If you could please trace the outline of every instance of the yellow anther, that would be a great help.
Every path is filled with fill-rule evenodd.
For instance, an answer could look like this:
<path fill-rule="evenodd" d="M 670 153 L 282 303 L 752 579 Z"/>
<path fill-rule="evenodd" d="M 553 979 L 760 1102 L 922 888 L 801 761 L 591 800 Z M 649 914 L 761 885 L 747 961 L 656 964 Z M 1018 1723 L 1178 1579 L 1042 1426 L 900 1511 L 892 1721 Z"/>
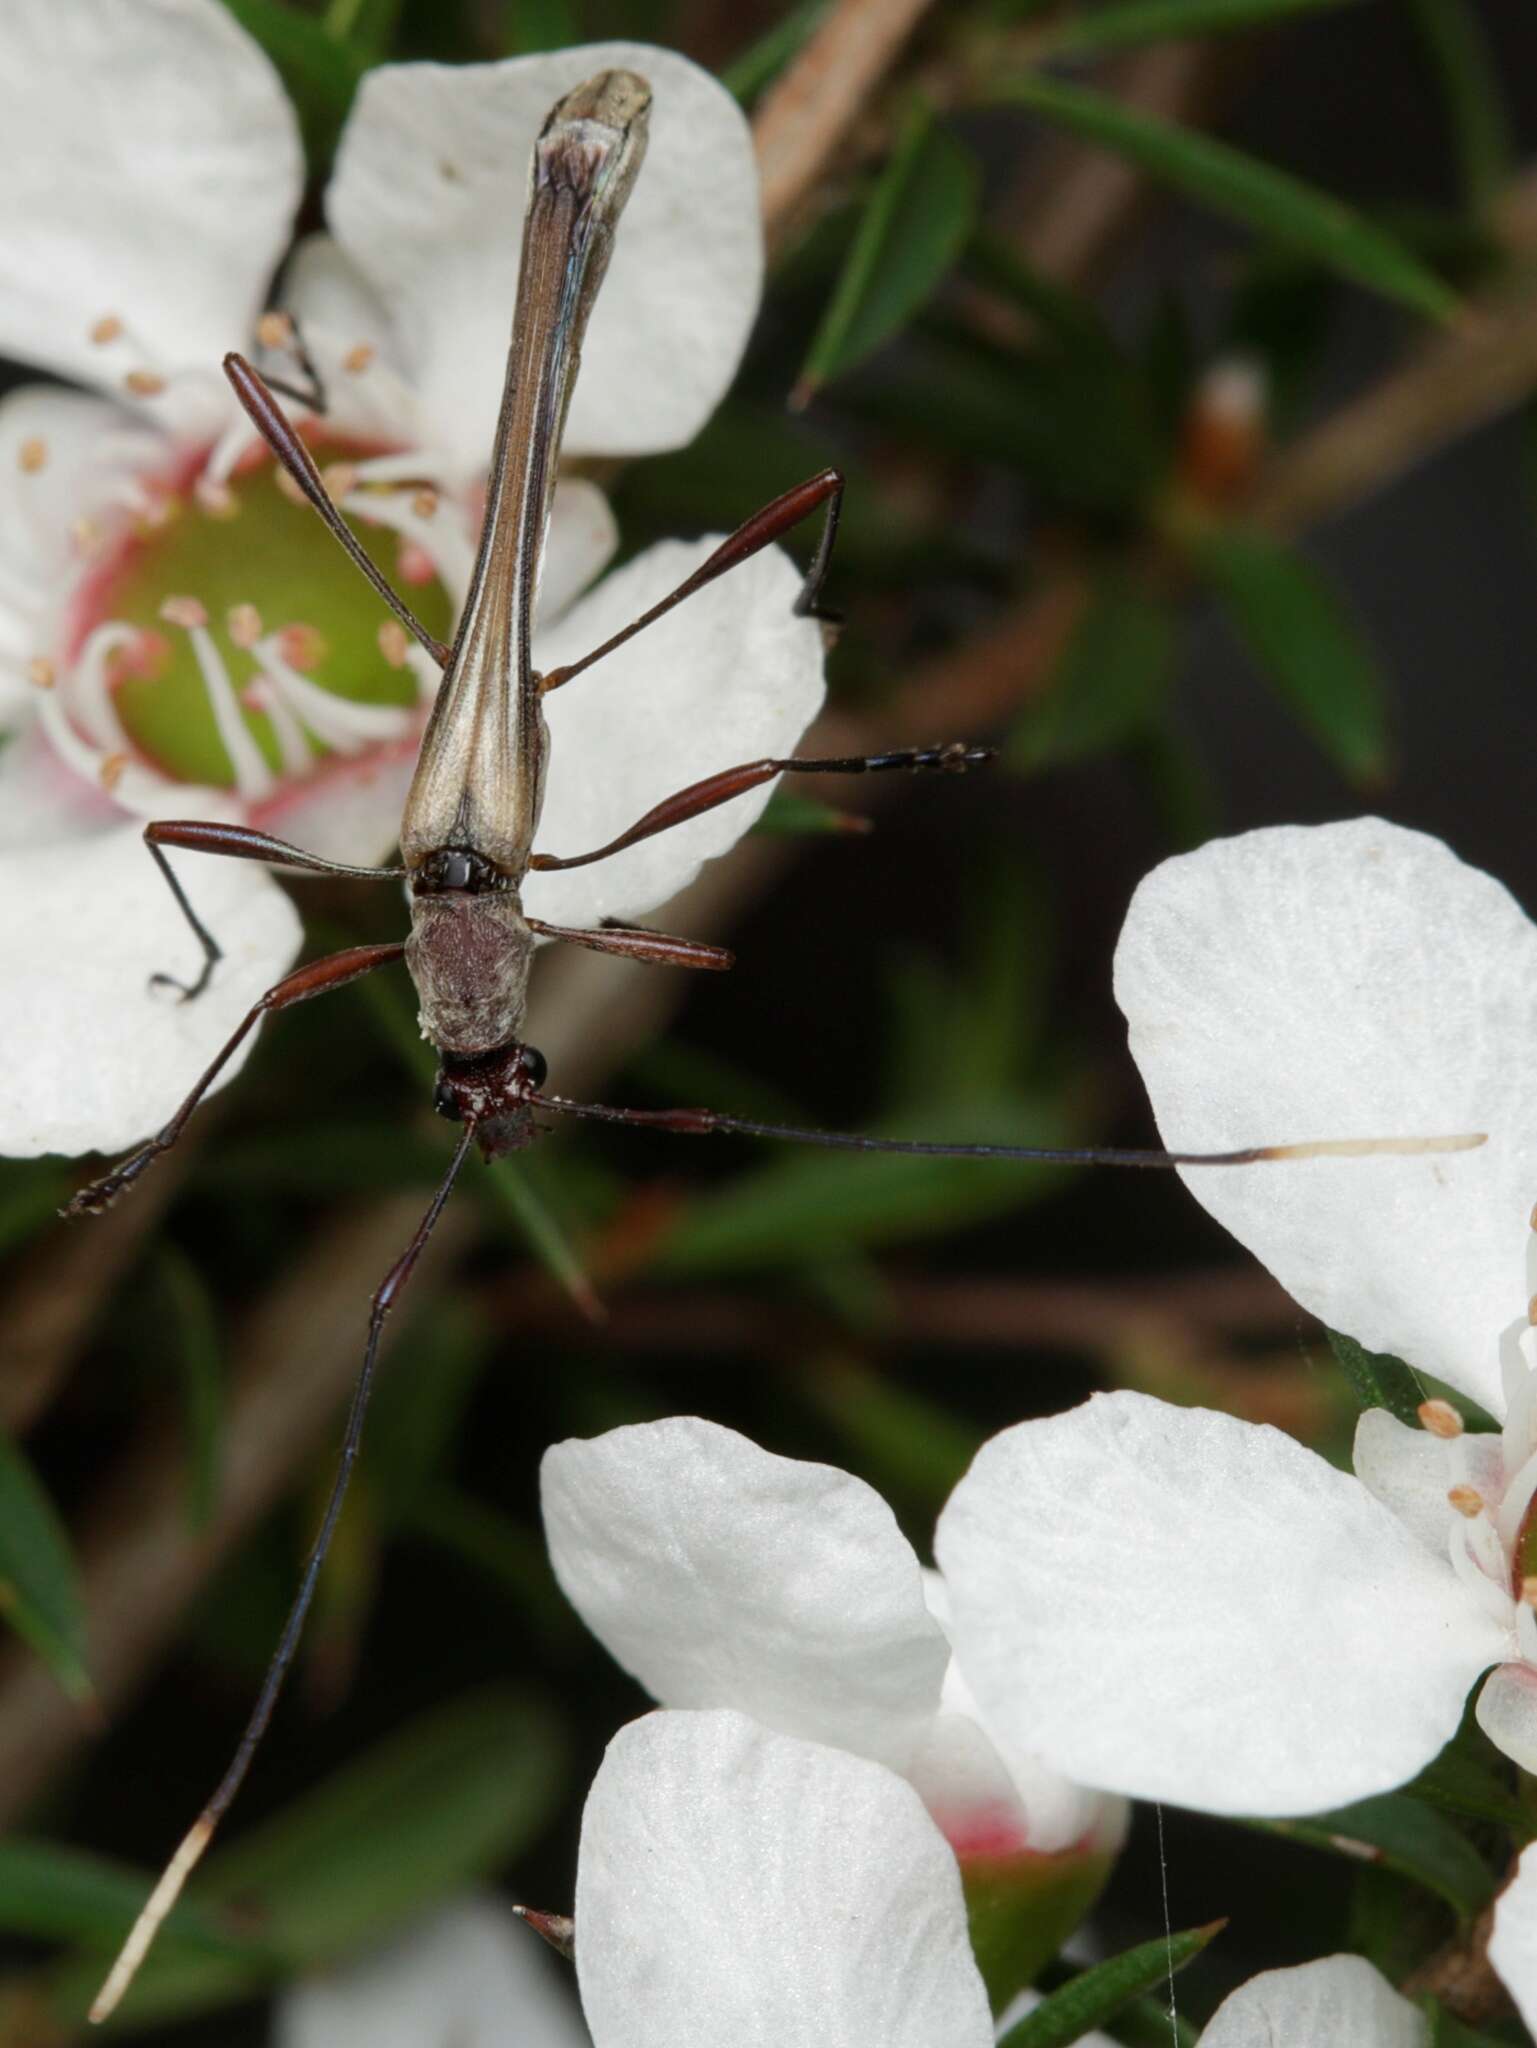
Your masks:
<path fill-rule="evenodd" d="M 378 643 L 381 653 L 392 668 L 399 669 L 405 666 L 409 648 L 409 639 L 404 627 L 395 618 L 382 622 L 378 631 Z"/>
<path fill-rule="evenodd" d="M 412 501 L 413 512 L 420 518 L 429 519 L 435 516 L 439 506 L 439 493 L 431 487 L 425 487 L 417 491 Z"/>
<path fill-rule="evenodd" d="M 293 346 L 295 335 L 294 323 L 287 313 L 271 309 L 259 318 L 256 325 L 256 338 L 263 347 L 273 350 L 287 350 Z"/>
<path fill-rule="evenodd" d="M 358 471 L 356 465 L 348 462 L 339 462 L 327 466 L 322 472 L 322 479 L 331 497 L 338 500 L 348 497 L 358 486 Z"/>
<path fill-rule="evenodd" d="M 343 366 L 350 373 L 358 374 L 366 370 L 375 359 L 376 351 L 374 346 L 367 342 L 360 342 L 352 347 L 343 358 Z"/>
<path fill-rule="evenodd" d="M 119 752 L 108 756 L 102 762 L 98 772 L 100 782 L 104 790 L 110 793 L 116 788 L 129 764 L 129 758 L 127 754 Z"/>
<path fill-rule="evenodd" d="M 127 372 L 123 380 L 125 387 L 132 395 L 143 398 L 151 398 L 162 394 L 166 388 L 166 379 L 156 372 L 140 369 Z"/>
<path fill-rule="evenodd" d="M 46 441 L 39 437 L 29 437 L 20 444 L 17 455 L 18 467 L 25 474 L 36 474 L 44 468 L 48 459 L 48 447 Z"/>
<path fill-rule="evenodd" d="M 248 601 L 234 605 L 228 612 L 226 622 L 228 634 L 234 644 L 244 649 L 253 648 L 262 636 L 262 621 L 256 606 Z"/>
<path fill-rule="evenodd" d="M 50 690 L 56 685 L 57 673 L 54 662 L 50 658 L 38 656 L 28 662 L 26 671 L 29 681 L 39 689 Z"/>
<path fill-rule="evenodd" d="M 116 315 L 106 315 L 98 319 L 89 330 L 89 339 L 94 345 L 103 346 L 109 344 L 120 338 L 124 328 L 121 321 Z"/>
<path fill-rule="evenodd" d="M 203 604 L 194 597 L 173 595 L 164 600 L 159 609 L 159 616 L 168 623 L 189 630 L 206 627 L 208 620 L 208 614 Z"/>
<path fill-rule="evenodd" d="M 1427 1400 L 1418 1406 L 1417 1413 L 1420 1423 L 1428 1432 L 1437 1437 L 1450 1440 L 1460 1436 L 1464 1430 L 1463 1419 L 1453 1406 L 1443 1399 L 1436 1398 Z"/>
<path fill-rule="evenodd" d="M 240 509 L 235 493 L 226 481 L 204 475 L 198 478 L 193 487 L 194 498 L 206 515 L 215 519 L 225 520 L 235 517 Z"/>
<path fill-rule="evenodd" d="M 1483 1497 L 1475 1487 L 1463 1484 L 1451 1488 L 1447 1495 L 1448 1502 L 1457 1513 L 1468 1519 L 1475 1519 L 1483 1512 L 1485 1504 Z"/>

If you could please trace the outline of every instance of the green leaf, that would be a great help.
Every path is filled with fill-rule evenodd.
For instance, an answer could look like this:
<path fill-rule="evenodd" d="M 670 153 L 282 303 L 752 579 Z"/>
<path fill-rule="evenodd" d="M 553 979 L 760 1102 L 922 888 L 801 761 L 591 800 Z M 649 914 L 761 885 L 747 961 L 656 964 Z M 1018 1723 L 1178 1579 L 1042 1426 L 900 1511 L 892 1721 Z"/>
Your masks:
<path fill-rule="evenodd" d="M 183 1417 L 189 1448 L 188 1517 L 194 1529 L 206 1525 L 216 1504 L 222 1453 L 224 1414 L 224 1368 L 217 1313 L 209 1290 L 192 1263 L 174 1246 L 164 1243 L 157 1254 L 160 1285 L 169 1310 L 163 1326 L 169 1335 L 169 1355 L 180 1382 Z"/>
<path fill-rule="evenodd" d="M 753 833 L 769 836 L 817 836 L 860 834 L 870 831 L 871 822 L 868 818 L 845 812 L 819 799 L 798 794 L 780 787 L 774 790 L 765 809 L 751 829 Z"/>
<path fill-rule="evenodd" d="M 10 1252 L 42 1228 L 56 1221 L 59 1209 L 71 1193 L 72 1176 L 69 1170 L 50 1160 L 6 1161 L 0 1162 L 0 1257 Z"/>
<path fill-rule="evenodd" d="M 328 35 L 347 44 L 369 64 L 381 62 L 389 53 L 398 25 L 403 0 L 331 0 L 324 13 L 324 27 Z"/>
<path fill-rule="evenodd" d="M 1027 772 L 1081 760 L 1123 745 L 1145 733 L 1158 715 L 1170 677 L 1176 646 L 1175 621 L 1169 605 L 1133 576 L 1111 573 L 1101 579 L 1056 668 L 1045 696 L 1022 712 L 1010 734 L 1004 756 L 1012 768 Z"/>
<path fill-rule="evenodd" d="M 1442 91 L 1463 189 L 1470 206 L 1479 210 L 1489 203 L 1514 169 L 1511 131 L 1484 29 L 1468 0 L 1410 0 L 1409 8 Z"/>
<path fill-rule="evenodd" d="M 0 1613 L 44 1661 L 65 1692 L 76 1702 L 89 1702 L 94 1693 L 86 1665 L 85 1615 L 67 1536 L 51 1500 L 34 1473 L 30 1463 L 8 1433 L 0 1432 Z"/>
<path fill-rule="evenodd" d="M 1410 1794 L 1395 1793 L 1374 1797 L 1334 1811 L 1295 1820 L 1260 1822 L 1264 1830 L 1341 1854 L 1359 1856 L 1361 1844 L 1375 1853 L 1371 1860 L 1438 1895 L 1465 1921 L 1472 1919 L 1494 1895 L 1496 1879 L 1472 1844 L 1444 1814 Z"/>
<path fill-rule="evenodd" d="M 1156 432 L 1140 382 L 1120 360 L 1092 351 L 1006 349 L 989 344 L 973 333 L 921 322 L 921 361 L 915 374 L 897 373 L 850 387 L 842 397 L 843 408 L 914 441 L 994 464 L 1013 465 L 1062 504 L 1123 519 L 1136 511 L 1167 470 L 1167 449 Z"/>
<path fill-rule="evenodd" d="M 1403 1791 L 1428 1804 L 1469 1819 L 1489 1821 L 1508 1829 L 1523 1843 L 1537 1833 L 1537 1817 L 1513 1788 L 1515 1772 L 1510 1760 L 1497 1750 L 1477 1724 L 1475 1701 L 1470 1696 L 1458 1731 L 1439 1753 Z"/>
<path fill-rule="evenodd" d="M 752 102 L 809 40 L 827 10 L 828 0 L 804 0 L 720 70 L 720 81 L 744 107 Z"/>
<path fill-rule="evenodd" d="M 503 46 L 509 55 L 533 54 L 568 47 L 582 40 L 572 0 L 511 0 L 502 11 L 502 18 L 509 24 Z"/>
<path fill-rule="evenodd" d="M 330 33 L 320 21 L 277 0 L 223 0 L 228 11 L 270 57 L 295 107 L 312 178 L 321 176 L 328 168 L 343 124 L 366 65 L 361 51 Z"/>
<path fill-rule="evenodd" d="M 13 1836 L 0 1840 L 0 1929 L 11 1934 L 115 1946 L 127 1935 L 154 1880 L 152 1874 L 52 1842 Z M 171 1911 L 161 1937 L 172 1948 L 184 1942 L 200 1950 L 246 1956 L 251 1939 L 233 1932 L 214 1914 L 184 1899 Z"/>
<path fill-rule="evenodd" d="M 1509 2048 L 1513 2037 L 1509 2034 L 1495 2035 L 1475 2030 L 1445 2011 L 1432 1997 L 1422 2000 L 1426 2015 L 1430 2022 L 1430 2048 Z"/>
<path fill-rule="evenodd" d="M 1128 108 L 1092 90 L 1026 72 L 1006 77 L 986 89 L 990 99 L 1026 106 L 1046 119 L 1100 144 L 1196 200 L 1294 246 L 1359 283 L 1431 317 L 1446 319 L 1457 311 L 1457 297 L 1399 243 L 1345 204 L 1293 177 L 1214 140 Z"/>
<path fill-rule="evenodd" d="M 1369 1352 L 1352 1337 L 1330 1330 L 1326 1332 L 1331 1349 L 1362 1409 L 1383 1408 L 1410 1427 L 1419 1427 L 1418 1410 L 1426 1395 L 1413 1369 L 1389 1355 Z"/>
<path fill-rule="evenodd" d="M 1251 654 L 1306 729 L 1345 775 L 1356 782 L 1377 782 L 1387 774 L 1390 763 L 1386 688 L 1371 649 L 1333 591 L 1301 557 L 1257 533 L 1211 530 L 1189 544 L 1192 561 L 1216 593 Z"/>
<path fill-rule="evenodd" d="M 1109 4 L 1076 14 L 1049 31 L 1042 41 L 1049 54 L 1082 54 L 1116 50 L 1162 40 L 1241 30 L 1344 4 L 1358 4 L 1358 0 L 1112 0 Z"/>
<path fill-rule="evenodd" d="M 1039 325 L 1064 347 L 1074 350 L 1088 349 L 1117 361 L 1122 355 L 1116 340 L 1094 306 L 1027 263 L 1010 241 L 981 225 L 972 235 L 963 259 L 967 277 L 1005 301 Z"/>
<path fill-rule="evenodd" d="M 1084 2034 L 1107 2024 L 1122 2007 L 1168 1980 L 1198 1957 L 1227 1923 L 1220 1920 L 1195 1929 L 1151 1940 L 1087 1971 L 1054 1992 L 999 2039 L 998 2048 L 1067 2048 Z"/>
<path fill-rule="evenodd" d="M 868 202 L 835 290 L 811 345 L 791 402 L 803 406 L 824 383 L 861 362 L 895 334 L 931 295 L 971 232 L 979 199 L 980 173 L 970 153 L 945 130 L 935 125 L 931 108 L 918 102 Z"/>
<path fill-rule="evenodd" d="M 550 1818 L 565 1775 L 565 1745 L 553 1716 L 523 1696 L 497 1686 L 467 1697 L 418 1719 L 210 1861 L 192 1896 L 200 1911 L 225 1907 L 261 1932 L 240 1954 L 198 1954 L 166 1946 L 151 1951 L 123 2015 L 129 2025 L 146 2025 L 227 2005 L 282 1977 L 329 1961 L 375 1939 L 526 1849 Z M 52 2000 L 61 2015 L 83 2013 L 99 1978 L 99 1958 L 60 1971 Z"/>

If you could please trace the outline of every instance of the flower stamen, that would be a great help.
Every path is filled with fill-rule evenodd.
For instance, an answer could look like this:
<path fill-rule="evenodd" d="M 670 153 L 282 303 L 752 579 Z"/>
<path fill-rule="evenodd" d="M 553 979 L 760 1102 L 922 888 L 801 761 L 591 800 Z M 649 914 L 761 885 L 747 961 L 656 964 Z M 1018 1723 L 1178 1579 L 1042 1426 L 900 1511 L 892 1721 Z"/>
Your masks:
<path fill-rule="evenodd" d="M 1432 1435 L 1445 1440 L 1455 1439 L 1463 1433 L 1464 1425 L 1462 1417 L 1450 1403 L 1441 1398 L 1432 1398 L 1420 1404 L 1416 1412 L 1421 1425 Z"/>
<path fill-rule="evenodd" d="M 160 606 L 160 617 L 187 632 L 220 738 L 233 770 L 237 793 L 246 801 L 257 801 L 271 795 L 276 783 L 258 744 L 242 716 L 238 699 L 227 668 L 208 630 L 206 608 L 194 597 L 172 596 Z"/>

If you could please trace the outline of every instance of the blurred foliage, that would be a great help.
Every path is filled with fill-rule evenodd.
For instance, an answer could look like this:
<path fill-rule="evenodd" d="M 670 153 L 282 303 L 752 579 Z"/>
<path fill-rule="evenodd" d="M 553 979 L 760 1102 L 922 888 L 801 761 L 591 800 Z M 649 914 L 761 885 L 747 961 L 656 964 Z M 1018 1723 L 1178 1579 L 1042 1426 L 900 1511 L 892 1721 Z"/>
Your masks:
<path fill-rule="evenodd" d="M 1232 693 L 1272 685 L 1256 729 L 1317 748 L 1337 808 L 1402 765 L 1393 687 L 1359 606 L 1294 534 L 1261 517 L 1264 483 L 1338 398 L 1337 338 L 1365 322 L 1384 379 L 1502 272 L 1492 206 L 1519 154 L 1479 7 L 1455 1 L 1255 0 L 955 0 L 933 11 L 849 128 L 773 263 L 764 312 L 734 393 L 692 446 L 606 477 L 628 552 L 669 531 L 722 529 L 831 461 L 850 479 L 830 594 L 849 622 L 829 662 L 833 703 L 876 733 L 910 681 L 933 682 L 932 734 L 949 737 L 954 678 L 982 647 L 997 767 L 957 788 L 919 787 L 866 833 L 863 794 L 776 793 L 759 832 L 799 865 L 745 922 L 735 988 L 704 993 L 602 1085 L 604 1100 L 654 1106 L 697 1099 L 745 1114 L 935 1138 L 1147 1142 L 1148 1126 L 1106 1002 L 1114 918 L 1139 868 L 1236 818 L 1183 699 L 1194 650 L 1227 619 Z M 1120 1323 L 1005 1345 L 974 1333 L 989 1293 L 1189 1274 L 1193 1303 L 1219 1250 L 1174 1187 L 1128 1189 L 1044 1168 L 771 1149 L 566 1126 L 523 1159 L 465 1174 L 474 1242 L 404 1309 L 331 1577 L 248 1800 L 172 1922 L 121 2023 L 195 2042 L 261 2038 L 200 2021 L 386 1931 L 471 1877 L 497 1874 L 551 1907 L 568 1904 L 581 1794 L 603 1742 L 639 1698 L 581 1633 L 548 1572 L 535 1509 L 538 1453 L 559 1436 L 695 1406 L 784 1452 L 848 1464 L 889 1495 L 916 1541 L 989 1430 L 1121 1379 L 1184 1398 L 1269 1377 L 1332 1428 L 1337 1383 L 1410 1421 L 1425 1391 L 1404 1366 L 1334 1337 L 1331 1363 L 1280 1329 L 1177 1315 L 1133 1342 Z M 5 1326 L 57 1375 L 0 1445 L 0 1612 L 70 1698 L 90 1693 L 86 1595 L 72 1551 L 138 1429 L 173 1431 L 188 1532 L 207 1530 L 233 1457 L 230 1376 L 243 1333 L 329 1218 L 440 1177 L 453 1139 L 429 1108 L 433 1068 L 404 978 L 381 975 L 270 1028 L 167 1207 L 90 1293 L 87 1358 L 46 1319 L 71 1165 L 0 1161 Z M 329 1459 L 296 1457 L 283 1503 L 207 1581 L 161 1679 L 41 1799 L 0 1853 L 8 1995 L 68 2034 L 159 1859 L 220 1770 L 287 1602 Z M 310 225 L 358 82 L 381 61 L 480 61 L 614 35 L 674 42 L 716 70 L 748 109 L 805 53 L 836 0 L 734 8 L 642 0 L 226 0 L 275 63 L 298 109 L 311 174 Z M 1528 1797 L 1471 1722 L 1413 1787 L 1344 1812 L 1240 1835 L 1253 1906 L 1225 1939 L 1234 1972 L 1295 1955 L 1286 1852 L 1334 1869 L 1365 1845 L 1374 1861 L 1305 1906 L 1398 1977 L 1481 1907 L 1532 1818 Z M 1242 84 L 1275 55 L 1404 28 L 1420 70 L 1411 124 L 1437 136 L 1435 191 L 1393 189 L 1365 162 L 1347 191 L 1312 181 L 1245 137 Z M 1171 2039 L 1163 1986 L 1213 1938 L 1205 1893 L 1170 1940 L 1134 1852 L 1102 1920 L 1111 1961 L 1047 1973 L 1048 2000 L 1007 2034 L 1008 2048 L 1046 2048 L 1097 2026 L 1128 2042 Z M 1038 234 L 1036 166 L 1060 148 L 1128 173 L 1146 235 L 1071 263 Z M 396 936 L 401 906 L 300 884 L 314 946 Z M 1180 112 L 1143 103 L 1126 60 L 1193 39 L 1203 87 Z M 903 1304 L 924 1288 L 975 1291 L 968 1335 L 913 1338 Z M 377 1273 L 353 1273 L 359 1337 Z M 1441 2013 L 1436 2040 L 1488 2040 Z M 1201 1964 L 1191 2010 L 1221 1995 Z"/>

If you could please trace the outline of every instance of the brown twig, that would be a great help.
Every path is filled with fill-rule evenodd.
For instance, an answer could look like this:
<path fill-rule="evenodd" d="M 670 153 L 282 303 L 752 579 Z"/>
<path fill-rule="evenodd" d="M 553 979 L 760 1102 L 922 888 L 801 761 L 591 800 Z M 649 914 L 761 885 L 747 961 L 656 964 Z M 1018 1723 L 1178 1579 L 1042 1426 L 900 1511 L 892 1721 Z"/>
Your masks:
<path fill-rule="evenodd" d="M 185 1446 L 174 1428 L 152 1424 L 109 1477 L 79 1541 L 81 1579 L 88 1618 L 87 1660 L 101 1707 L 111 1712 L 132 1694 L 173 1632 L 188 1601 L 280 1492 L 299 1461 L 318 1448 L 358 1367 L 369 1293 L 408 1239 L 422 1211 L 422 1195 L 397 1195 L 316 1233 L 295 1269 L 254 1315 L 239 1344 L 223 1449 L 223 1467 L 214 1515 L 201 1529 L 188 1524 L 185 1486 Z M 11 1821 L 60 1765 L 97 1731 L 89 1716 L 69 1710 L 55 1683 L 34 1656 L 9 1654 L 0 1679 L 0 1827 Z M 472 1232 L 468 1211 L 444 1216 L 416 1284 L 420 1293 Z"/>
<path fill-rule="evenodd" d="M 796 59 L 762 97 L 752 124 L 762 186 L 765 233 L 770 253 L 776 251 L 795 227 L 815 186 L 827 174 L 854 122 L 869 109 L 870 98 L 897 58 L 932 0 L 837 0 Z"/>

